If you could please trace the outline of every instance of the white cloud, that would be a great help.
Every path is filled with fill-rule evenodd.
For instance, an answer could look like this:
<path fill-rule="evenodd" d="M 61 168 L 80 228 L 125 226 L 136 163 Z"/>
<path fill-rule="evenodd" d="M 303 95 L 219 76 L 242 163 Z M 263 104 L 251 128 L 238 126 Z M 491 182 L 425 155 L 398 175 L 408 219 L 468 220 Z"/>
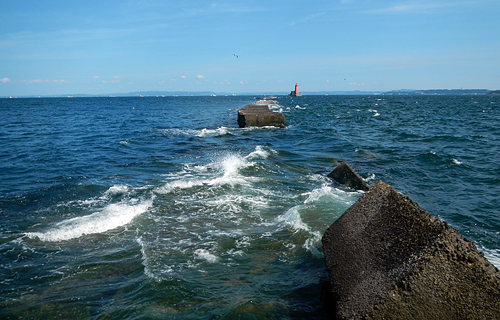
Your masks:
<path fill-rule="evenodd" d="M 93 76 L 92 79 L 99 79 L 101 77 L 97 76 Z"/>
<path fill-rule="evenodd" d="M 203 79 L 204 77 L 205 76 L 199 75 L 195 76 L 199 79 Z"/>
<path fill-rule="evenodd" d="M 10 82 L 10 79 L 5 77 L 5 78 L 0 79 L 0 82 L 5 83 Z"/>
<path fill-rule="evenodd" d="M 120 76 L 113 76 L 114 79 L 121 79 L 124 77 Z"/>
<path fill-rule="evenodd" d="M 48 80 L 34 79 L 36 80 L 22 80 L 21 82 L 25 84 L 34 84 L 34 83 L 36 84 L 51 82 Z"/>
<path fill-rule="evenodd" d="M 182 77 L 181 75 L 181 79 L 186 79 L 187 78 L 184 74 Z"/>

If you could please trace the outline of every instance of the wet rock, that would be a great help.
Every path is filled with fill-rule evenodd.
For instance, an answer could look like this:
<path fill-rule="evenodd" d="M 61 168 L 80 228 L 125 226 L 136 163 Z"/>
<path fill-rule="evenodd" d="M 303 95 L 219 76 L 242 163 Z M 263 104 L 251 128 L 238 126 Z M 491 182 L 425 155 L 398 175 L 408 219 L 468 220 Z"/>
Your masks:
<path fill-rule="evenodd" d="M 254 127 L 273 126 L 283 128 L 285 128 L 285 118 L 283 114 L 269 110 L 269 105 L 275 105 L 275 102 L 270 100 L 262 100 L 252 104 L 248 104 L 238 110 L 238 123 L 240 128 L 247 127 Z"/>
<path fill-rule="evenodd" d="M 368 188 L 365 181 L 345 162 L 342 162 L 339 166 L 335 167 L 335 169 L 327 176 L 345 186 L 358 190 L 362 190 L 364 191 L 368 190 Z"/>
<path fill-rule="evenodd" d="M 330 306 L 333 319 L 500 319 L 500 272 L 486 260 L 471 242 L 461 236 L 455 229 L 431 216 L 408 198 L 402 196 L 387 184 L 379 182 L 372 187 L 336 221 L 326 231 L 322 239 L 323 247 L 331 288 Z"/>

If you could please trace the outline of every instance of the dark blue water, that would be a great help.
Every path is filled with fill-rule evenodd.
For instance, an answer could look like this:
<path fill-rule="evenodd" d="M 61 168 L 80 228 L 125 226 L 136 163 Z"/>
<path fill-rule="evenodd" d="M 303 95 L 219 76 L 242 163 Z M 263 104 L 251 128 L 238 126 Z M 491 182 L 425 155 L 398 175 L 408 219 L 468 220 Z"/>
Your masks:
<path fill-rule="evenodd" d="M 236 109 L 254 101 L 252 97 L 207 97 L 0 99 L 0 319 L 39 319 L 56 318 L 89 319 L 325 319 L 321 299 L 321 284 L 326 275 L 320 239 L 326 228 L 360 197 L 361 192 L 346 189 L 324 177 L 339 163 L 346 160 L 370 185 L 381 179 L 474 242 L 492 263 L 500 267 L 500 97 L 488 96 L 307 96 L 277 98 L 278 110 L 285 114 L 287 129 L 267 128 L 237 128 Z"/>

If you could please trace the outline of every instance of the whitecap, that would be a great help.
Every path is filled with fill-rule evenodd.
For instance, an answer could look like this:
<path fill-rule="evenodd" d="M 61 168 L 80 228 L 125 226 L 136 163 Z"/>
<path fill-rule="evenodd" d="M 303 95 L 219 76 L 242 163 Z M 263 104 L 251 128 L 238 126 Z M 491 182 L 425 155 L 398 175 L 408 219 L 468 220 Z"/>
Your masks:
<path fill-rule="evenodd" d="M 220 169 L 223 173 L 222 177 L 215 178 L 209 181 L 209 185 L 224 185 L 228 184 L 233 186 L 240 184 L 244 185 L 248 183 L 251 179 L 246 178 L 238 173 L 241 169 L 252 166 L 256 163 L 252 162 L 246 161 L 246 159 L 240 156 L 236 155 L 229 155 L 222 160 L 218 165 Z"/>
<path fill-rule="evenodd" d="M 299 210 L 299 206 L 295 206 L 287 211 L 285 214 L 277 217 L 276 220 L 279 223 L 286 226 L 289 226 L 297 232 L 301 230 L 305 231 L 310 232 L 310 227 L 305 223 L 303 221 L 300 215 Z"/>
<path fill-rule="evenodd" d="M 204 166 L 198 166 L 192 167 L 186 166 L 184 171 L 169 176 L 175 181 L 169 182 L 162 186 L 156 188 L 155 192 L 161 193 L 163 194 L 172 192 L 177 189 L 188 189 L 200 186 L 212 186 L 229 185 L 233 186 L 238 185 L 249 185 L 251 182 L 259 180 L 260 178 L 247 177 L 243 176 L 239 173 L 241 169 L 252 166 L 256 163 L 247 160 L 246 158 L 239 155 L 230 154 L 230 155 L 224 157 L 219 161 L 213 162 Z M 197 171 L 205 176 L 200 178 L 198 174 L 193 175 L 191 171 Z M 213 177 L 214 174 L 219 176 Z"/>
<path fill-rule="evenodd" d="M 256 146 L 255 150 L 245 157 L 245 159 L 266 159 L 272 154 L 277 154 L 277 151 L 274 150 L 269 148 L 270 149 L 266 149 L 265 147 L 259 145 L 257 146 Z"/>
<path fill-rule="evenodd" d="M 195 258 L 203 260 L 205 260 L 210 263 L 214 263 L 218 261 L 219 258 L 213 254 L 211 254 L 208 250 L 204 249 L 198 249 L 194 251 Z"/>
<path fill-rule="evenodd" d="M 129 224 L 135 217 L 147 211 L 152 205 L 152 200 L 143 201 L 133 200 L 126 203 L 116 203 L 108 205 L 100 211 L 94 213 L 89 215 L 73 218 L 57 223 L 54 227 L 44 232 L 31 232 L 24 234 L 30 238 L 37 238 L 43 241 L 47 242 L 64 241 L 79 238 L 86 235 L 101 233 Z"/>
<path fill-rule="evenodd" d="M 207 129 L 205 128 L 203 129 L 198 133 L 195 135 L 199 137 L 213 136 L 224 135 L 228 133 L 228 128 L 226 127 L 219 127 L 221 128 L 213 129 Z"/>
<path fill-rule="evenodd" d="M 129 191 L 129 187 L 125 185 L 112 185 L 106 192 L 106 194 L 121 194 L 125 193 Z"/>
<path fill-rule="evenodd" d="M 350 206 L 355 202 L 360 193 L 358 192 L 348 192 L 340 189 L 334 188 L 326 184 L 325 184 L 320 188 L 315 189 L 308 193 L 305 193 L 309 196 L 304 202 L 304 204 L 309 204 L 319 202 L 332 202 L 336 204 L 342 203 L 346 206 Z"/>

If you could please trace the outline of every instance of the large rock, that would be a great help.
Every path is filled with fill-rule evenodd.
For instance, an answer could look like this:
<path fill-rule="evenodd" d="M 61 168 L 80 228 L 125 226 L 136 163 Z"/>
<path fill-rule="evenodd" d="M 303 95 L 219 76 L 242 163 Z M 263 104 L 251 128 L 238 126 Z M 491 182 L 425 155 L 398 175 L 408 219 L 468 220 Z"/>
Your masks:
<path fill-rule="evenodd" d="M 455 229 L 431 216 L 408 198 L 402 196 L 387 184 L 379 182 L 372 187 L 336 221 L 328 228 L 322 239 L 327 268 L 330 277 L 331 291 L 330 299 L 333 319 L 500 319 L 500 272 L 486 260 L 471 242 L 460 236 Z"/>
<path fill-rule="evenodd" d="M 246 105 L 238 110 L 238 123 L 240 128 L 247 127 L 252 127 L 273 126 L 283 128 L 285 128 L 285 118 L 283 114 L 276 112 L 274 112 L 269 109 L 269 105 L 274 105 L 276 102 L 269 100 L 263 100 L 255 103 Z"/>
<path fill-rule="evenodd" d="M 327 176 L 332 179 L 333 179 L 341 184 L 343 184 L 348 187 L 353 188 L 357 190 L 361 190 L 365 191 L 369 189 L 368 188 L 365 181 L 345 162 L 342 162 L 339 166 L 335 167 L 333 171 Z"/>

